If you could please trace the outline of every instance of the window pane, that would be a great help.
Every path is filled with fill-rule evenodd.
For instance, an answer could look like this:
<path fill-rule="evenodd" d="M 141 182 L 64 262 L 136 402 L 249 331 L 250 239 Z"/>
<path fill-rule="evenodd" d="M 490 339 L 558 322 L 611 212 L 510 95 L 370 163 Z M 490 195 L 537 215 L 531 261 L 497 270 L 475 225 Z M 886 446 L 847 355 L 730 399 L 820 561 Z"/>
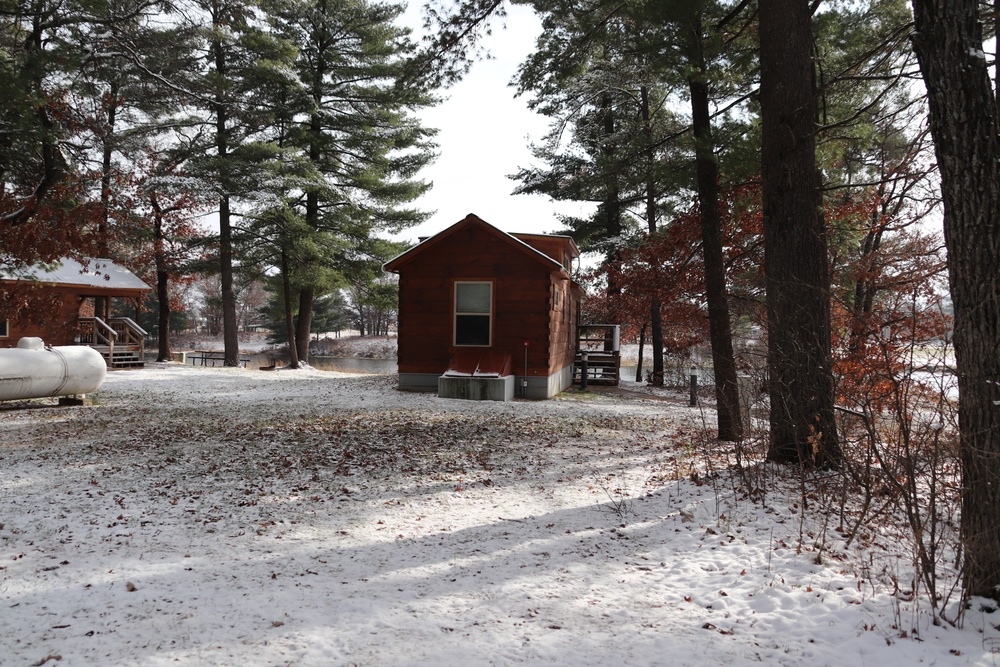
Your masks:
<path fill-rule="evenodd" d="M 456 315 L 456 328 L 455 345 L 479 345 L 486 346 L 490 344 L 490 317 L 487 315 Z"/>
<path fill-rule="evenodd" d="M 491 283 L 456 283 L 456 312 L 461 313 L 485 313 L 487 314 L 491 312 Z"/>

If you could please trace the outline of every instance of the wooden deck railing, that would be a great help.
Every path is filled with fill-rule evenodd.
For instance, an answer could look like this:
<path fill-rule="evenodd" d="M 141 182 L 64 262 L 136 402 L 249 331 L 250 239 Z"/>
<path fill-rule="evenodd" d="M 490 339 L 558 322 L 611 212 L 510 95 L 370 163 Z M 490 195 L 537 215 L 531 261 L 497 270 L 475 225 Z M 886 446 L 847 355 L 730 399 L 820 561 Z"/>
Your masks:
<path fill-rule="evenodd" d="M 101 352 L 107 361 L 109 368 L 118 365 L 141 366 L 145 356 L 145 342 L 146 332 L 130 318 L 124 317 L 112 318 L 108 323 L 97 317 L 79 317 L 80 344 L 91 346 Z"/>
<path fill-rule="evenodd" d="M 110 326 L 98 317 L 85 317 L 78 320 L 80 327 L 80 343 L 85 345 L 96 346 L 106 346 L 113 349 L 115 343 L 118 337 L 118 333 Z"/>
<path fill-rule="evenodd" d="M 612 324 L 590 324 L 579 326 L 577 332 L 576 357 L 573 380 L 574 384 L 597 384 L 618 386 L 620 377 L 620 326 Z"/>
<path fill-rule="evenodd" d="M 144 357 L 145 340 L 148 335 L 148 333 L 129 317 L 116 317 L 110 319 L 110 325 L 118 335 L 118 341 L 120 345 L 137 346 L 140 353 L 140 358 Z"/>

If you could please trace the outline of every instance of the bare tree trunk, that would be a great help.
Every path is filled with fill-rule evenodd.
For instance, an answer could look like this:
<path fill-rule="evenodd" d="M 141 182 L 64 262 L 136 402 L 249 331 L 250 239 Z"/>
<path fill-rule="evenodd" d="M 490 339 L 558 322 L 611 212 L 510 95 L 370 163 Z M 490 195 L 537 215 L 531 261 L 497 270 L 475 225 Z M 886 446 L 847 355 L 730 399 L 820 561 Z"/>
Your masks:
<path fill-rule="evenodd" d="M 709 104 L 709 93 L 702 46 L 703 39 L 700 15 L 692 27 L 692 73 L 689 77 L 693 128 L 696 141 L 696 173 L 699 201 L 708 313 L 717 409 L 718 436 L 720 440 L 737 441 L 742 437 L 742 421 L 740 417 L 736 364 L 733 346 L 727 294 L 719 201 L 719 171 L 714 149 Z"/>
<path fill-rule="evenodd" d="M 838 467 L 841 457 L 834 416 L 834 387 L 832 371 L 830 309 L 830 274 L 825 223 L 822 213 L 821 179 L 816 164 L 817 101 L 814 89 L 810 4 L 801 0 L 760 0 L 759 9 L 761 82 L 763 215 L 768 323 L 768 353 L 770 420 L 769 459 L 777 462 Z"/>
<path fill-rule="evenodd" d="M 1000 146 L 996 104 L 982 47 L 983 39 L 976 0 L 913 0 L 916 29 L 912 39 L 928 92 L 930 121 L 941 177 L 947 259 L 954 311 L 954 346 L 958 372 L 960 445 L 963 480 L 961 532 L 965 556 L 963 567 L 964 594 L 1000 598 L 1000 465 L 1000 265 Z"/>

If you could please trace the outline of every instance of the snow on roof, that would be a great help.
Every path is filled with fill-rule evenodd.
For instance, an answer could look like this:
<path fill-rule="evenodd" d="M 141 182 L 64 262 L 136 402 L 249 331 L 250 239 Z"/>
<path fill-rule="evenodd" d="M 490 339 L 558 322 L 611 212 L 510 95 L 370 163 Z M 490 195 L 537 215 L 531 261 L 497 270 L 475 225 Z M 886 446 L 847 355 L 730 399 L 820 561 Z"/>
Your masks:
<path fill-rule="evenodd" d="M 153 289 L 127 269 L 107 259 L 89 259 L 86 264 L 70 258 L 63 258 L 51 266 L 36 266 L 27 268 L 23 272 L 13 273 L 0 266 L 0 278 L 11 280 L 31 280 L 50 283 L 96 287 L 111 289 L 150 290 Z"/>

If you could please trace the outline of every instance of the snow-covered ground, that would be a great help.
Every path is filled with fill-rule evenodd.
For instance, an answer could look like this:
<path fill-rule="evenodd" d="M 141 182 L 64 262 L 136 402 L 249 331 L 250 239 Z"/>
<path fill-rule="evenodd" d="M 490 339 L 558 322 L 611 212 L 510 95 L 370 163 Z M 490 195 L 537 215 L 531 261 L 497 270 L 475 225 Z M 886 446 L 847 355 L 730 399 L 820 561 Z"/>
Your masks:
<path fill-rule="evenodd" d="M 547 402 L 485 403 L 398 392 L 392 377 L 354 376 L 307 370 L 267 372 L 154 363 L 141 371 L 111 372 L 89 407 L 55 407 L 52 400 L 0 405 L 0 662 L 4 665 L 811 665 L 997 665 L 1000 615 L 972 608 L 962 629 L 930 624 L 926 600 L 894 589 L 885 573 L 907 582 L 908 557 L 889 526 L 872 526 L 848 549 L 831 529 L 819 553 L 821 515 L 800 514 L 798 481 L 770 469 L 767 495 L 750 500 L 725 466 L 726 452 L 707 438 L 701 420 L 714 418 L 678 399 L 570 392 Z"/>

